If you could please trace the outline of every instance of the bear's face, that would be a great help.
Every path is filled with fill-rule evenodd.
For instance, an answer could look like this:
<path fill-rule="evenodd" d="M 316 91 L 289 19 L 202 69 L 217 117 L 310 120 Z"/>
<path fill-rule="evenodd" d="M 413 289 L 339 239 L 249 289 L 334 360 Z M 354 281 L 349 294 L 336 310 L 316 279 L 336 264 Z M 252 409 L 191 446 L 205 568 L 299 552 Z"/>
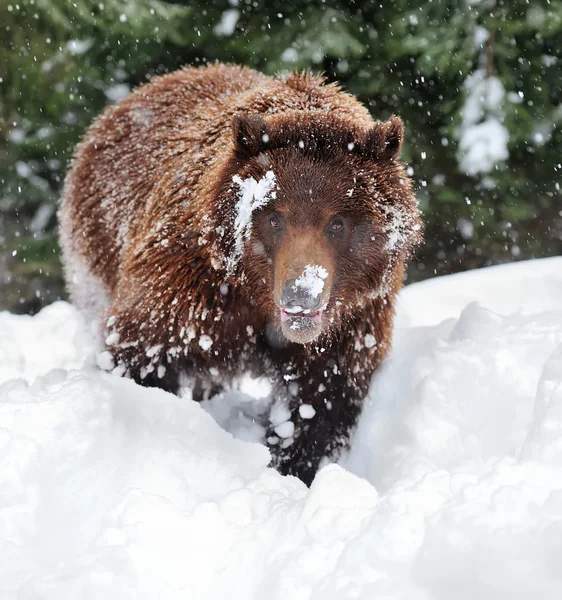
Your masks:
<path fill-rule="evenodd" d="M 395 275 L 420 233 L 419 211 L 402 166 L 395 161 L 403 136 L 402 122 L 395 118 L 386 124 L 378 124 L 367 133 L 350 130 L 346 124 L 321 122 L 267 123 L 260 117 L 244 115 L 235 124 L 235 138 L 240 156 L 230 190 L 235 192 L 235 200 L 224 200 L 235 210 L 230 218 L 235 239 L 230 251 L 230 261 L 242 264 L 248 287 L 257 307 L 265 309 L 269 318 L 289 341 L 303 344 L 310 343 L 339 324 L 341 317 L 369 297 L 382 296 L 388 292 Z"/>
<path fill-rule="evenodd" d="M 365 195 L 365 181 L 359 180 L 351 161 L 336 156 L 317 161 L 289 148 L 270 152 L 267 168 L 275 174 L 275 197 L 254 212 L 251 239 L 247 253 L 266 258 L 269 284 L 275 307 L 274 319 L 285 337 L 291 341 L 301 343 L 311 342 L 324 330 L 328 328 L 339 307 L 355 303 L 357 299 L 375 291 L 380 285 L 382 273 L 377 272 L 384 260 L 384 254 L 381 215 L 369 210 Z M 248 256 L 245 263 L 250 265 L 255 261 Z"/>

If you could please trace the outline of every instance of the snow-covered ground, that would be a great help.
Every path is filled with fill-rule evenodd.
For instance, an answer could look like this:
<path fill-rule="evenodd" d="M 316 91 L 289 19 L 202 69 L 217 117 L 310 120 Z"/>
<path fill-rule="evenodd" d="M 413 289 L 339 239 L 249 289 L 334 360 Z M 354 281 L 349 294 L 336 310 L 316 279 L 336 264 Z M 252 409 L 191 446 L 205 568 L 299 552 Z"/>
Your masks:
<path fill-rule="evenodd" d="M 0 315 L 0 599 L 73 599 L 286 599 L 523 600 L 562 599 L 562 257 L 441 278 L 408 287 L 402 293 L 393 352 L 373 380 L 370 395 L 349 456 L 320 472 L 310 491 L 295 478 L 283 478 L 268 467 L 268 451 L 257 443 L 233 439 L 196 403 L 96 371 L 93 337 L 70 305 L 56 302 L 34 317 Z M 251 420 L 249 398 L 238 390 L 207 405 L 222 423 L 248 440 L 261 431 Z M 244 381 L 241 389 L 259 396 L 264 385 Z"/>

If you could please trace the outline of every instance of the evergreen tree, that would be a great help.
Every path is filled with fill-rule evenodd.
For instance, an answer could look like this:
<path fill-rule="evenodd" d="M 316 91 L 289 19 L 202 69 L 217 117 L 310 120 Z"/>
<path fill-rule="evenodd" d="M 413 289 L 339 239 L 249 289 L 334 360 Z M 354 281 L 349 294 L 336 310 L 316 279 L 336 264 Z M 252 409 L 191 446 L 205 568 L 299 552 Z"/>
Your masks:
<path fill-rule="evenodd" d="M 561 154 L 562 0 L 464 0 L 324 1 L 232 0 L 169 2 L 154 0 L 0 0 L 0 220 L 0 308 L 33 310 L 63 294 L 56 238 L 56 202 L 72 150 L 84 129 L 103 108 L 153 76 L 189 64 L 196 65 L 217 60 L 247 64 L 268 73 L 307 68 L 326 73 L 366 103 L 375 118 L 386 119 L 392 112 L 403 116 L 408 136 L 403 155 L 412 173 L 427 222 L 426 242 L 409 274 L 410 280 L 509 260 L 562 253 Z"/>

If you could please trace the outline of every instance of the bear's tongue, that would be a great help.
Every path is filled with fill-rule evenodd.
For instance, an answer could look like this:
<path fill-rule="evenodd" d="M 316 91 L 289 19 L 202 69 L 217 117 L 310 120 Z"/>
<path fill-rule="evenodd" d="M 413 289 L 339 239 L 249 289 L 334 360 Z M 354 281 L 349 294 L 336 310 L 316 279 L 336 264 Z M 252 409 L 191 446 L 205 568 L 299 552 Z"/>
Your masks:
<path fill-rule="evenodd" d="M 286 309 L 282 308 L 281 307 L 280 312 L 281 323 L 285 322 L 291 319 L 305 319 L 311 322 L 316 323 L 320 323 L 323 311 L 323 309 L 320 309 L 313 312 L 308 309 L 301 309 L 303 308 L 298 306 L 290 308 Z"/>

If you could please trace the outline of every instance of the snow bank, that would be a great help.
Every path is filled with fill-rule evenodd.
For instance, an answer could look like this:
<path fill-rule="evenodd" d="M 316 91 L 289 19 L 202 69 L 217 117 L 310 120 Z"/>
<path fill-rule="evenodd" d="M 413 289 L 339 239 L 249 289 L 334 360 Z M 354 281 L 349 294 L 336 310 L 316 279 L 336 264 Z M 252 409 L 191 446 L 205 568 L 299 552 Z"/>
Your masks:
<path fill-rule="evenodd" d="M 489 309 L 502 315 L 517 313 L 526 315 L 560 310 L 562 294 L 562 260 L 559 256 L 553 258 L 508 264 L 431 279 L 404 288 L 399 298 L 398 319 L 398 328 L 399 332 L 413 326 L 424 326 L 437 324 L 446 319 L 457 318 L 467 305 L 475 301 Z"/>
<path fill-rule="evenodd" d="M 557 599 L 562 597 L 562 320 L 562 258 L 556 258 L 446 277 L 408 287 L 402 295 L 394 351 L 373 381 L 368 403 L 349 454 L 340 465 L 323 468 L 310 490 L 295 478 L 284 478 L 269 468 L 265 446 L 232 438 L 198 404 L 94 370 L 93 338 L 71 306 L 56 302 L 34 318 L 0 315 L 0 598 L 181 599 L 408 599 Z M 261 433 L 247 416 L 248 393 L 259 396 L 266 385 L 245 383 L 240 390 L 209 404 L 223 424 L 248 439 Z"/>

